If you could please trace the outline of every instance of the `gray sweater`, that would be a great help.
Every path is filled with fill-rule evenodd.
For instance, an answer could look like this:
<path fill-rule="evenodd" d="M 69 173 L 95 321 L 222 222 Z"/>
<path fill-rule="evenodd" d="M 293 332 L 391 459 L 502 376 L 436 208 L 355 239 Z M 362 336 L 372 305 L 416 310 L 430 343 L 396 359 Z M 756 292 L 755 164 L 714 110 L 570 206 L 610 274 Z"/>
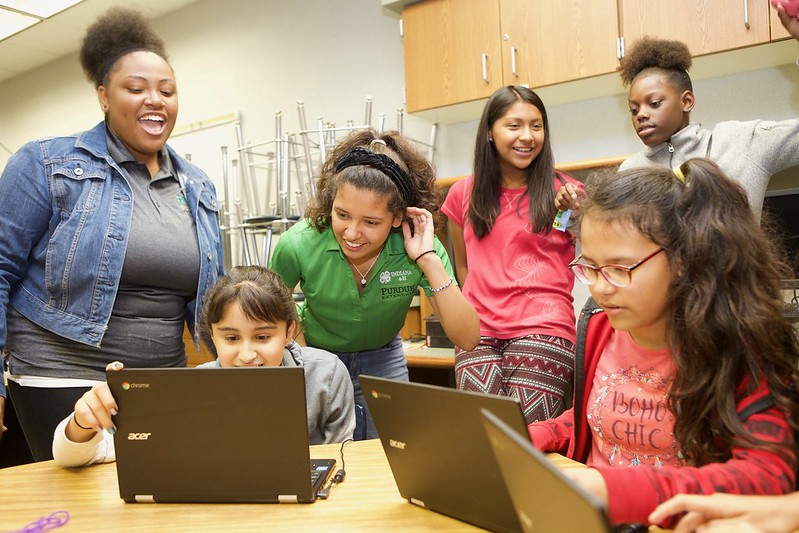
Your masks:
<path fill-rule="evenodd" d="M 620 170 L 644 166 L 677 166 L 691 158 L 704 157 L 715 161 L 728 175 L 745 189 L 752 210 L 759 221 L 767 185 L 772 175 L 779 171 L 799 164 L 799 120 L 792 119 L 778 122 L 758 120 L 745 122 L 729 121 L 719 123 L 712 130 L 702 129 L 699 124 L 691 124 L 673 135 L 669 141 L 654 147 L 647 147 L 626 159 L 620 166 Z M 668 151 L 673 146 L 673 152 Z"/>
<path fill-rule="evenodd" d="M 345 366 L 337 356 L 321 349 L 309 347 L 303 347 L 293 341 L 284 350 L 281 366 L 294 367 L 302 367 L 304 371 L 307 417 L 310 444 L 339 443 L 352 438 L 355 425 L 354 396 L 352 382 Z M 219 359 L 196 366 L 199 368 L 220 368 Z"/>

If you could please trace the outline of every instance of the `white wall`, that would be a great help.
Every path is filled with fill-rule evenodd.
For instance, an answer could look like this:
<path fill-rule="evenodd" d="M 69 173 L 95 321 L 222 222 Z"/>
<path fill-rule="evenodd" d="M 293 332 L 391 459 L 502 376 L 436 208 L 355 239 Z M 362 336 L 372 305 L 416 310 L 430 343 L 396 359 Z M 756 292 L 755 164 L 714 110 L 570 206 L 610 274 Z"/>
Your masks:
<path fill-rule="evenodd" d="M 319 115 L 342 126 L 347 120 L 363 121 L 365 95 L 374 96 L 373 125 L 380 111 L 387 115 L 387 127 L 395 127 L 396 108 L 402 108 L 403 54 L 397 20 L 384 14 L 378 0 L 203 0 L 153 22 L 156 29 L 165 40 L 179 83 L 181 108 L 178 126 L 239 111 L 246 142 L 271 139 L 274 133 L 274 110 L 283 110 L 285 130 L 298 130 L 296 100 L 304 100 L 309 123 Z M 102 119 L 92 88 L 83 76 L 75 53 L 48 65 L 0 84 L 0 143 L 13 151 L 30 139 L 87 129 Z M 692 118 L 708 126 L 725 119 L 784 118 L 799 116 L 799 70 L 794 64 L 694 82 L 698 102 Z M 630 126 L 624 94 L 553 106 L 549 109 L 556 160 L 563 162 L 628 154 L 642 147 Z M 437 165 L 442 176 L 467 174 L 471 169 L 476 119 L 439 127 Z M 425 141 L 429 134 L 429 122 L 420 118 L 405 116 L 405 132 Z M 0 167 L 4 166 L 9 154 L 0 147 Z M 209 174 L 218 174 L 218 168 L 206 168 Z"/>
<path fill-rule="evenodd" d="M 799 69 L 795 64 L 766 68 L 718 78 L 697 80 L 693 83 L 697 102 L 690 119 L 709 127 L 722 120 L 745 120 L 758 119 L 781 120 L 799 116 Z M 558 163 L 625 155 L 638 151 L 643 146 L 632 129 L 625 93 L 573 103 L 548 107 L 553 147 Z M 469 173 L 477 119 L 441 128 L 441 153 L 447 155 L 438 164 L 441 175 L 460 175 Z M 456 157 L 460 150 L 464 157 Z M 799 56 L 799 43 L 795 52 Z"/>
<path fill-rule="evenodd" d="M 374 0 L 291 0 L 204 0 L 155 21 L 154 26 L 164 40 L 179 83 L 180 111 L 177 126 L 240 111 L 246 141 L 266 140 L 274 137 L 274 111 L 283 111 L 285 131 L 299 130 L 295 102 L 303 99 L 310 124 L 319 116 L 343 126 L 347 119 L 363 122 L 366 95 L 374 96 L 373 124 L 377 125 L 377 113 L 385 112 L 387 129 L 396 126 L 396 109 L 402 108 L 403 54 L 397 20 L 383 15 L 380 3 Z M 91 84 L 84 78 L 75 53 L 39 69 L 0 84 L 0 142 L 13 151 L 30 139 L 88 129 L 102 119 Z M 424 139 L 429 135 L 429 123 L 405 116 L 405 132 Z M 0 167 L 4 166 L 9 154 L 0 149 Z"/>

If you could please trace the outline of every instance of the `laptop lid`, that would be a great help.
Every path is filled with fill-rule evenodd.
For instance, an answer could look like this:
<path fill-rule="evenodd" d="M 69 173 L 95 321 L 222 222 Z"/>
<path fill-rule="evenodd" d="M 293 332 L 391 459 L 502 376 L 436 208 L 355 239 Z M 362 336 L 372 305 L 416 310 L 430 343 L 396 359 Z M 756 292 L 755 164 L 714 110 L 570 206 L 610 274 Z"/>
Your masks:
<path fill-rule="evenodd" d="M 443 514 L 495 531 L 521 531 L 513 506 L 482 426 L 480 409 L 485 408 L 494 413 L 517 431 L 526 432 L 526 426 L 520 405 L 514 399 L 466 392 L 436 386 L 396 381 L 362 375 L 359 379 L 369 408 L 400 494 L 411 502 Z"/>
<path fill-rule="evenodd" d="M 107 372 L 107 380 L 119 408 L 114 420 L 117 430 L 114 437 L 120 497 L 129 502 L 310 502 L 315 500 L 311 486 L 309 445 L 303 371 L 302 367 L 264 367 L 203 369 L 183 368 L 151 369 L 127 369 Z"/>
<path fill-rule="evenodd" d="M 603 507 L 595 497 L 570 480 L 538 450 L 532 446 L 528 437 L 523 437 L 493 413 L 487 410 L 481 410 L 483 425 L 498 463 L 519 520 L 525 532 L 571 531 L 612 532 Z"/>

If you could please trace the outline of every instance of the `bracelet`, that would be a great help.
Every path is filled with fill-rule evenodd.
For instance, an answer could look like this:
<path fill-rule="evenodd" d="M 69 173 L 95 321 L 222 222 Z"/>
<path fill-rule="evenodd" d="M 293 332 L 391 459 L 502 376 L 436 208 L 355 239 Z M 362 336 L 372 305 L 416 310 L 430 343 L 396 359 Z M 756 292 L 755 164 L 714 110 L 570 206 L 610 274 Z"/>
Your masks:
<path fill-rule="evenodd" d="M 441 291 L 445 289 L 451 285 L 454 280 L 451 276 L 448 281 L 443 285 L 441 287 L 435 288 L 431 288 L 430 290 L 433 294 Z"/>
<path fill-rule="evenodd" d="M 430 250 L 425 251 L 418 255 L 414 260 L 414 262 L 418 263 L 418 260 L 425 255 L 431 253 L 435 253 L 435 251 L 434 249 L 430 249 Z"/>
<path fill-rule="evenodd" d="M 95 431 L 94 428 L 88 427 L 86 427 L 80 424 L 77 420 L 76 414 L 74 411 L 73 414 L 72 418 L 76 425 L 80 428 L 87 431 Z"/>

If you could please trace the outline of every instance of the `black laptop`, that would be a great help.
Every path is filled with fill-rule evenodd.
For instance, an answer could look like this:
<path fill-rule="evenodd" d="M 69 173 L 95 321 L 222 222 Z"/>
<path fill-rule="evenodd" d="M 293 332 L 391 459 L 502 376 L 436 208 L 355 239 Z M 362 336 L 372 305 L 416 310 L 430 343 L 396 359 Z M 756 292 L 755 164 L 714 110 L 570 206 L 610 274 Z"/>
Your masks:
<path fill-rule="evenodd" d="M 546 455 L 532 446 L 529 437 L 521 436 L 501 419 L 488 410 L 482 410 L 483 425 L 501 471 L 520 523 L 525 533 L 556 532 L 627 533 L 645 532 L 649 529 L 641 524 L 625 524 L 610 526 L 603 506 L 594 496 L 572 481 L 547 459 Z"/>
<path fill-rule="evenodd" d="M 314 502 L 318 487 L 324 483 L 336 461 L 321 460 L 312 465 L 310 458 L 303 369 L 299 367 L 184 369 L 127 369 L 107 372 L 107 380 L 119 408 L 114 420 L 117 430 L 114 437 L 120 497 L 127 502 L 265 502 Z"/>
<path fill-rule="evenodd" d="M 429 385 L 396 381 L 362 375 L 358 378 L 401 496 L 412 503 L 487 529 L 504 532 L 521 531 L 512 502 L 483 429 L 480 408 L 488 409 L 516 431 L 526 434 L 526 425 L 519 402 L 510 398 L 478 394 Z"/>

